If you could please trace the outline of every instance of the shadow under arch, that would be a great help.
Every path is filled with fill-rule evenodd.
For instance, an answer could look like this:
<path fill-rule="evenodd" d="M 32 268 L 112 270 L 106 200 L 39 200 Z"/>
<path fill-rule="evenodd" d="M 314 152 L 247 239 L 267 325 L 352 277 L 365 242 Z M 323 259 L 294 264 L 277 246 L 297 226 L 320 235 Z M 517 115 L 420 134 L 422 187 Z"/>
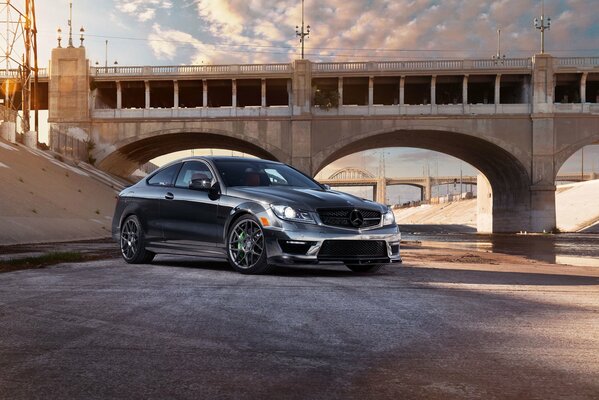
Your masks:
<path fill-rule="evenodd" d="M 492 232 L 516 232 L 522 230 L 529 230 L 530 222 L 530 177 L 526 167 L 513 155 L 498 145 L 471 135 L 449 131 L 427 130 L 395 130 L 389 132 L 374 134 L 347 141 L 331 150 L 327 149 L 318 154 L 316 158 L 322 160 L 319 164 L 314 166 L 316 172 L 339 158 L 358 152 L 377 148 L 392 147 L 410 147 L 436 151 L 453 156 L 470 164 L 479 170 L 488 180 L 492 189 L 492 214 L 493 218 L 492 227 Z"/>
<path fill-rule="evenodd" d="M 268 151 L 259 145 L 250 141 L 232 136 L 212 133 L 196 132 L 177 132 L 173 133 L 156 133 L 142 137 L 130 138 L 115 144 L 116 149 L 108 154 L 99 161 L 98 167 L 103 170 L 125 178 L 132 174 L 139 166 L 156 157 L 178 151 L 203 148 L 214 148 L 237 151 L 250 154 L 261 158 L 278 161 L 287 161 L 284 154 L 280 152 Z"/>

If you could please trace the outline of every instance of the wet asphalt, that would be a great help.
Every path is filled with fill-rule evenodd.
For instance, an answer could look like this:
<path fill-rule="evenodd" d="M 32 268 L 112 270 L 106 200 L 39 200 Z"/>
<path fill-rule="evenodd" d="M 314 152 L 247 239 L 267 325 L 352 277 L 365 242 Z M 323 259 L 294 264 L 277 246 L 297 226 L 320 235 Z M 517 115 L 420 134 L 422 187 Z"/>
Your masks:
<path fill-rule="evenodd" d="M 539 266 L 539 272 L 503 272 L 500 265 L 494 270 L 446 265 L 434 269 L 421 264 L 390 266 L 377 275 L 357 275 L 340 266 L 317 269 L 283 267 L 271 276 L 244 276 L 231 271 L 226 264 L 160 256 L 152 265 L 130 266 L 117 259 L 97 261 L 0 274 L 0 399 L 187 399 L 394 399 L 413 398 L 558 399 L 599 399 L 599 278 L 594 274 L 576 276 L 560 273 L 560 268 Z"/>

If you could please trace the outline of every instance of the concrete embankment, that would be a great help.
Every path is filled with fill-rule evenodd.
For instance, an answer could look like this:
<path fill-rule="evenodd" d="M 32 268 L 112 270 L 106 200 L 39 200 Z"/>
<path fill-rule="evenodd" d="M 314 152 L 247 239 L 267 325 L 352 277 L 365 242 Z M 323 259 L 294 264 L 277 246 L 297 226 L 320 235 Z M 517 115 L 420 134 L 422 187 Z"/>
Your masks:
<path fill-rule="evenodd" d="M 87 164 L 71 165 L 56 159 L 50 154 L 0 140 L 0 245 L 91 239 L 109 237 L 112 216 L 115 204 L 115 197 L 124 184 Z"/>
<path fill-rule="evenodd" d="M 563 232 L 574 232 L 599 233 L 599 180 L 563 185 L 558 186 L 556 194 L 556 216 L 558 229 Z M 455 202 L 420 206 L 395 210 L 396 218 L 399 224 L 430 225 L 444 225 L 456 227 L 456 230 L 470 231 L 476 228 L 476 199 Z"/>

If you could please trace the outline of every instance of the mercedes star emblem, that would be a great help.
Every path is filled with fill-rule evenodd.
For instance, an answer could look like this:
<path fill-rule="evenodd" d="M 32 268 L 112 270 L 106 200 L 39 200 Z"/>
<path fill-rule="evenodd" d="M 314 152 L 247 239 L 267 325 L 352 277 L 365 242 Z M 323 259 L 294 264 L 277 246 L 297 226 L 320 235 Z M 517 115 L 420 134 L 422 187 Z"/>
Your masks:
<path fill-rule="evenodd" d="M 364 218 L 361 212 L 357 210 L 352 210 L 349 216 L 349 218 L 351 225 L 355 227 L 361 227 L 364 221 Z"/>

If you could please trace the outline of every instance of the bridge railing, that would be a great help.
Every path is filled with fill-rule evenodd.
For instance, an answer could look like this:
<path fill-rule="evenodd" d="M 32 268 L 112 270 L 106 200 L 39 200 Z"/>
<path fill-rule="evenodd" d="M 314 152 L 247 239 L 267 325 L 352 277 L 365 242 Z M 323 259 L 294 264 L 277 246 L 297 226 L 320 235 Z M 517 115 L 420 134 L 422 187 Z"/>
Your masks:
<path fill-rule="evenodd" d="M 599 57 L 559 57 L 561 58 L 556 58 L 558 66 L 599 66 Z"/>
<path fill-rule="evenodd" d="M 501 60 L 486 59 L 470 60 L 430 60 L 408 61 L 388 61 L 366 62 L 326 62 L 313 64 L 313 70 L 317 72 L 355 72 L 394 71 L 444 70 L 496 69 L 512 68 L 527 69 L 532 68 L 532 60 L 529 58 L 512 58 Z"/>
<path fill-rule="evenodd" d="M 12 78 L 16 78 L 20 76 L 20 74 L 19 70 L 15 69 L 9 69 L 8 71 L 4 70 L 0 70 L 0 79 Z M 38 68 L 38 77 L 43 78 L 47 78 L 48 76 L 48 69 L 46 68 Z"/>
<path fill-rule="evenodd" d="M 167 66 L 125 66 L 91 67 L 91 74 L 97 76 L 134 76 L 157 75 L 161 76 L 170 75 L 183 75 L 238 74 L 269 73 L 290 73 L 293 71 L 291 63 L 271 63 L 269 64 L 252 64 L 212 65 L 189 65 Z"/>

